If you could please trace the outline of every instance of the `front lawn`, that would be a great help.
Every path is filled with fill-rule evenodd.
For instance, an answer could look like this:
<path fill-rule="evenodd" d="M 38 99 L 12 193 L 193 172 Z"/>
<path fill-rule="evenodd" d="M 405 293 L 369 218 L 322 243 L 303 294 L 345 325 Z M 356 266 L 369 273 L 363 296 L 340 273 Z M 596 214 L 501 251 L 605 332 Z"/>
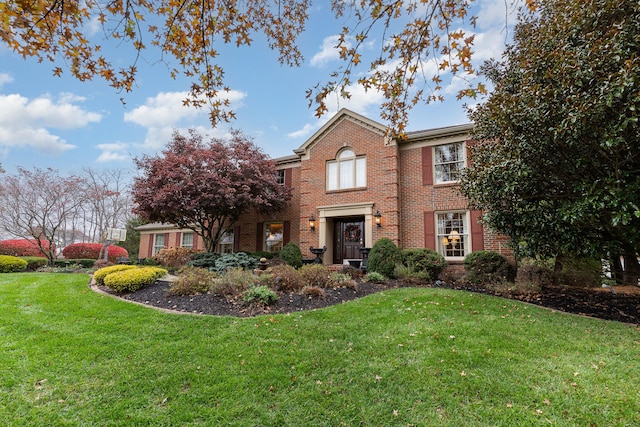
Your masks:
<path fill-rule="evenodd" d="M 0 275 L 0 419 L 8 426 L 147 425 L 328 426 L 484 425 L 640 426 L 640 330 L 623 324 L 574 316 L 484 295 L 441 289 L 396 289 L 317 311 L 252 318 L 217 317 L 169 314 L 95 293 L 88 288 L 88 275 L 23 273 Z"/>

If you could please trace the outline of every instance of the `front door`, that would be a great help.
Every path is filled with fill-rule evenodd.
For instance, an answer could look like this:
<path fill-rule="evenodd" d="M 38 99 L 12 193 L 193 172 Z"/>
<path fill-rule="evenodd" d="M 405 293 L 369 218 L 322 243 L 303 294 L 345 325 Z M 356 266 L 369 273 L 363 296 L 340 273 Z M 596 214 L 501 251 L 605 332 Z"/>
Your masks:
<path fill-rule="evenodd" d="M 335 244 L 333 264 L 342 264 L 344 259 L 362 259 L 362 255 L 359 250 L 365 244 L 364 239 L 364 219 L 343 219 L 334 221 L 334 240 Z"/>

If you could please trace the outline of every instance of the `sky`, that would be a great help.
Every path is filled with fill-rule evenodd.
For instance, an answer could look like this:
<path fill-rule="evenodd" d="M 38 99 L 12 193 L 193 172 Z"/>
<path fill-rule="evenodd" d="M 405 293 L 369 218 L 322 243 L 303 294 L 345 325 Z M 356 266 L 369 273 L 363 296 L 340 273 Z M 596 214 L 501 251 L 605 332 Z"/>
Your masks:
<path fill-rule="evenodd" d="M 144 155 L 159 155 L 175 130 L 184 132 L 191 127 L 215 137 L 224 137 L 232 129 L 242 130 L 271 158 L 291 155 L 341 108 L 347 108 L 381 123 L 379 111 L 381 96 L 357 88 L 349 101 L 329 99 L 329 112 L 317 119 L 304 93 L 319 82 L 326 82 L 340 64 L 335 46 L 336 36 L 344 24 L 331 15 L 328 0 L 313 2 L 306 30 L 298 41 L 305 60 L 298 69 L 278 64 L 277 55 L 257 36 L 252 47 L 225 47 L 219 61 L 225 71 L 226 82 L 231 91 L 229 95 L 236 119 L 211 129 L 206 109 L 187 108 L 182 105 L 191 83 L 185 79 L 171 79 L 165 66 L 152 55 L 140 59 L 137 85 L 131 93 L 119 93 L 99 79 L 81 83 L 65 73 L 60 78 L 52 75 L 53 64 L 19 57 L 0 44 L 0 164 L 6 173 L 15 173 L 16 168 L 52 168 L 66 174 L 80 173 L 83 168 L 135 171 L 132 159 Z M 476 66 L 490 58 L 499 58 L 511 34 L 506 28 L 515 22 L 514 8 L 509 0 L 480 0 L 475 9 L 477 20 L 474 57 Z M 444 87 L 445 102 L 421 106 L 411 113 L 407 131 L 423 130 L 469 122 L 463 104 L 474 101 L 457 101 L 455 94 L 466 82 L 455 79 Z M 123 64 L 131 64 L 131 58 L 114 50 L 106 52 Z"/>

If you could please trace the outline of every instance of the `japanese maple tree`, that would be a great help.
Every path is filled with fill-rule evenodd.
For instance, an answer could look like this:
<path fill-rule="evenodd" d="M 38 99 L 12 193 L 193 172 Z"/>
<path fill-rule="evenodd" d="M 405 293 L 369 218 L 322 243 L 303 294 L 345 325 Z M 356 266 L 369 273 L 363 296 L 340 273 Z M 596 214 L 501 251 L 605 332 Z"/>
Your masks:
<path fill-rule="evenodd" d="M 252 210 L 259 212 L 277 212 L 286 206 L 291 197 L 290 188 L 278 183 L 275 162 L 267 157 L 249 138 L 239 131 L 234 131 L 228 139 L 214 138 L 206 142 L 201 134 L 192 129 L 187 137 L 176 131 L 161 156 L 145 156 L 134 159 L 142 175 L 135 178 L 132 192 L 135 205 L 134 212 L 144 220 L 174 224 L 179 227 L 189 229 L 202 237 L 206 250 L 213 253 L 223 233 L 234 224 L 241 215 Z"/>

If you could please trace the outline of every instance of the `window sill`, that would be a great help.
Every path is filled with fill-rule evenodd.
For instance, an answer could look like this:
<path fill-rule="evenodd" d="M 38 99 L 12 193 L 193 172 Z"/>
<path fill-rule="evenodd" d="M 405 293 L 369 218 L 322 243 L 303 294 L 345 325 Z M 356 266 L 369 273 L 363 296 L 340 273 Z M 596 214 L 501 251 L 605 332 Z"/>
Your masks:
<path fill-rule="evenodd" d="M 447 181 L 449 182 L 434 183 L 433 186 L 436 187 L 448 187 L 457 186 L 459 183 L 459 181 Z"/>
<path fill-rule="evenodd" d="M 357 187 L 345 189 L 330 190 L 326 190 L 326 194 L 344 193 L 349 192 L 358 191 L 362 191 L 367 190 L 367 189 L 366 185 L 365 187 Z"/>

